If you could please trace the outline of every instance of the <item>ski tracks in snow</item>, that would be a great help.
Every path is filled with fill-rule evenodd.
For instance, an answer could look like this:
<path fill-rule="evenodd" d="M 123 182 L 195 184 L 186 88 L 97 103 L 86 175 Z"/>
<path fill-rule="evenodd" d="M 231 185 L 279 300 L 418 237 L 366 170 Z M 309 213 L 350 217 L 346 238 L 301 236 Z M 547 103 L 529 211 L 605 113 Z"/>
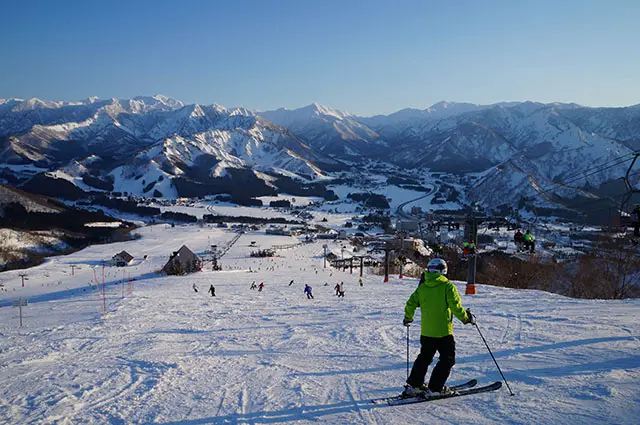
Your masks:
<path fill-rule="evenodd" d="M 567 417 L 584 423 L 633 424 L 638 415 L 638 324 L 630 318 L 638 303 L 596 302 L 569 299 L 545 293 L 479 286 L 477 295 L 463 297 L 463 303 L 477 314 L 481 329 L 517 396 L 511 398 L 504 392 L 469 397 L 452 411 L 450 401 L 437 401 L 425 406 L 379 407 L 368 402 L 369 398 L 398 394 L 406 377 L 406 329 L 401 325 L 404 303 L 415 287 L 415 280 L 394 278 L 383 284 L 380 276 L 366 275 L 364 288 L 357 284 L 358 275 L 322 268 L 322 243 L 299 246 L 271 259 L 249 258 L 250 247 L 237 244 L 230 249 L 222 272 L 204 272 L 182 277 L 148 277 L 136 282 L 133 295 L 122 299 L 119 287 L 107 288 L 109 314 L 100 317 L 95 292 L 71 299 L 32 303 L 27 309 L 26 322 L 35 326 L 18 331 L 4 324 L 0 329 L 0 422 L 27 424 L 158 424 L 170 425 L 290 423 L 364 424 L 467 423 L 487 424 L 560 423 Z M 450 382 L 476 378 L 483 382 L 501 379 L 475 328 L 455 322 L 457 361 Z M 134 241 L 151 260 L 145 272 L 161 267 L 165 257 L 153 247 L 156 243 L 168 252 L 197 237 L 206 248 L 210 231 L 155 228 L 150 242 Z M 75 254 L 77 259 L 91 251 L 90 261 L 107 256 L 113 248 L 105 245 Z M 410 329 L 410 362 L 419 351 L 419 325 Z M 262 246 L 289 242 L 255 233 L 250 236 Z M 336 298 L 332 287 L 344 280 L 347 297 Z M 312 284 L 315 300 L 308 300 L 302 292 L 303 283 Z M 252 281 L 265 282 L 265 290 L 259 293 L 248 288 Z M 15 311 L 0 309 L 1 318 L 14 319 Z M 205 293 L 210 284 L 216 285 L 216 299 Z M 230 237 L 221 231 L 218 244 Z M 197 294 L 191 289 L 194 282 L 201 288 Z M 239 272 L 251 266 L 255 273 Z"/>

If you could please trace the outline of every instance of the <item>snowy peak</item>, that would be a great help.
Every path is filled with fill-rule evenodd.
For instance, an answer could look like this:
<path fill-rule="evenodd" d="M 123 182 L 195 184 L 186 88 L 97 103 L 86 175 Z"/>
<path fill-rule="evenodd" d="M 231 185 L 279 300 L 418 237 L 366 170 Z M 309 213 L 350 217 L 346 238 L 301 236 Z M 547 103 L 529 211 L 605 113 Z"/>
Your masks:
<path fill-rule="evenodd" d="M 321 120 L 327 122 L 333 122 L 339 120 L 343 120 L 353 116 L 351 114 L 324 106 L 317 103 L 312 104 L 296 109 L 291 110 L 286 108 L 282 108 L 271 111 L 258 112 L 258 115 L 276 124 L 289 128 L 304 125 L 311 120 Z"/>
<path fill-rule="evenodd" d="M 475 111 L 480 109 L 487 108 L 480 105 L 473 104 L 469 103 L 455 102 L 441 101 L 431 106 L 424 111 L 433 117 L 437 117 L 442 118 L 448 116 L 459 114 L 471 111 Z"/>
<path fill-rule="evenodd" d="M 352 114 L 315 103 L 295 110 L 290 110 L 283 108 L 273 111 L 258 112 L 259 116 L 280 126 L 287 128 L 311 146 L 320 150 L 327 154 L 345 155 L 354 158 L 361 156 L 365 151 L 370 150 L 369 144 L 379 139 L 379 135 L 374 131 L 359 121 Z"/>
<path fill-rule="evenodd" d="M 150 97 L 146 96 L 139 96 L 132 99 L 131 98 L 131 102 L 137 102 L 143 104 L 147 109 L 172 110 L 180 109 L 186 105 L 183 102 L 178 100 L 161 94 L 158 94 Z"/>
<path fill-rule="evenodd" d="M 57 108 L 63 105 L 63 102 L 44 101 L 37 98 L 31 98 L 26 100 L 22 101 L 16 106 L 13 108 L 13 112 L 28 111 L 39 109 L 51 108 Z"/>
<path fill-rule="evenodd" d="M 100 99 L 96 96 L 92 96 L 82 101 L 82 103 L 87 104 L 92 104 L 98 101 Z"/>
<path fill-rule="evenodd" d="M 328 117 L 333 117 L 341 120 L 352 116 L 351 114 L 335 109 L 330 108 L 317 103 L 313 103 L 305 107 L 301 108 L 301 110 L 309 111 L 313 116 Z"/>

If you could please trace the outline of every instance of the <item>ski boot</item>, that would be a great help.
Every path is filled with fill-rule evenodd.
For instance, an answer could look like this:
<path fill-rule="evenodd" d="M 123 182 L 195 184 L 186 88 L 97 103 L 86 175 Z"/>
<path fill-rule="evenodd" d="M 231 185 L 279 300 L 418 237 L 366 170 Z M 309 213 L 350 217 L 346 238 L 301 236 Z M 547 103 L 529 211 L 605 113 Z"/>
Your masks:
<path fill-rule="evenodd" d="M 426 384 L 423 384 L 419 386 L 415 387 L 411 386 L 412 385 L 406 384 L 404 390 L 401 395 L 406 398 L 414 397 L 418 396 L 427 392 L 430 392 Z"/>

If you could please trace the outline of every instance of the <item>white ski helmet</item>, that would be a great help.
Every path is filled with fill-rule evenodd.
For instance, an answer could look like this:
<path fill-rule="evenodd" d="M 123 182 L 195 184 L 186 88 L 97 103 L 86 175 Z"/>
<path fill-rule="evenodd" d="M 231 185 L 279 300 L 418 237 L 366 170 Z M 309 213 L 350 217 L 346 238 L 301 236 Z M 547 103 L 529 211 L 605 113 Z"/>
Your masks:
<path fill-rule="evenodd" d="M 430 272 L 440 273 L 438 274 L 446 275 L 448 270 L 447 265 L 447 264 L 443 259 L 437 258 L 435 258 L 430 260 L 427 266 L 427 270 Z"/>

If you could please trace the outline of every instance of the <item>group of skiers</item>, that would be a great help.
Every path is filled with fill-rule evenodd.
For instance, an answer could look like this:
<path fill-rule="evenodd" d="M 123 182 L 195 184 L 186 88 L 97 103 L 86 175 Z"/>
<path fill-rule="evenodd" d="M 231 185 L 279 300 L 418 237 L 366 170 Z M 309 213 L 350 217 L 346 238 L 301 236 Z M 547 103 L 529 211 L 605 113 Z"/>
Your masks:
<path fill-rule="evenodd" d="M 410 326 L 417 308 L 421 309 L 421 321 L 420 352 L 415 360 L 402 395 L 410 398 L 422 393 L 428 396 L 433 393 L 448 394 L 456 391 L 445 385 L 455 361 L 455 342 L 453 334 L 453 316 L 465 324 L 475 324 L 475 319 L 470 310 L 463 307 L 459 294 L 456 288 L 446 277 L 448 269 L 447 264 L 443 259 L 435 258 L 429 261 L 427 268 L 421 276 L 418 286 L 405 304 L 403 326 Z M 425 378 L 430 364 L 437 351 L 439 359 L 432 372 L 429 381 L 425 384 Z M 344 281 L 334 285 L 335 295 L 339 297 L 345 297 Z M 308 299 L 314 299 L 311 285 L 305 284 L 304 293 Z M 257 285 L 254 280 L 249 288 L 261 292 L 264 287 L 264 281 Z M 523 236 L 524 242 L 535 240 L 528 231 Z M 215 287 L 211 285 L 208 292 L 215 298 Z M 198 292 L 197 284 L 193 283 L 194 292 Z M 291 280 L 288 286 L 292 286 L 295 280 Z M 362 277 L 358 283 L 363 286 Z M 529 235 L 533 239 L 528 239 L 525 235 Z"/>
<path fill-rule="evenodd" d="M 262 292 L 262 291 L 264 287 L 264 282 L 262 282 L 258 285 L 256 285 L 256 281 L 254 280 L 251 285 L 250 288 L 252 290 L 258 289 L 258 292 Z"/>
<path fill-rule="evenodd" d="M 535 237 L 531 234 L 529 230 L 528 230 L 523 234 L 520 229 L 517 229 L 514 235 L 514 242 L 516 246 L 517 251 L 520 252 L 529 250 L 531 253 L 535 253 Z"/>
<path fill-rule="evenodd" d="M 341 297 L 345 297 L 344 282 L 341 282 L 336 284 L 334 288 L 336 296 Z M 307 299 L 314 299 L 311 286 L 305 283 L 303 292 L 307 297 Z M 261 293 L 264 287 L 264 282 L 261 282 L 258 286 L 255 281 L 253 281 L 250 286 L 250 289 L 253 290 L 257 289 Z M 364 284 L 362 277 L 359 280 L 359 284 L 362 288 Z M 288 286 L 291 286 L 295 283 L 293 279 L 289 282 Z M 195 292 L 199 292 L 195 283 L 193 285 Z M 213 289 L 212 296 L 215 296 L 215 289 Z M 329 286 L 326 282 L 324 286 Z M 213 286 L 211 284 L 210 292 Z"/>
<path fill-rule="evenodd" d="M 520 229 L 517 229 L 513 238 L 517 252 L 529 251 L 531 253 L 535 253 L 535 238 L 527 229 L 523 235 Z M 469 256 L 476 253 L 476 244 L 472 241 L 464 242 L 462 247 L 464 256 Z M 638 215 L 638 224 L 635 229 L 638 234 L 637 236 L 640 236 L 640 206 L 637 213 Z M 438 244 L 438 250 L 434 249 L 436 258 L 440 257 L 442 252 L 442 245 Z"/>
<path fill-rule="evenodd" d="M 209 289 L 207 292 L 211 294 L 212 297 L 215 297 L 215 288 L 213 284 L 211 284 Z M 192 286 L 193 289 L 195 293 L 199 292 L 199 290 L 195 282 L 194 282 Z"/>

